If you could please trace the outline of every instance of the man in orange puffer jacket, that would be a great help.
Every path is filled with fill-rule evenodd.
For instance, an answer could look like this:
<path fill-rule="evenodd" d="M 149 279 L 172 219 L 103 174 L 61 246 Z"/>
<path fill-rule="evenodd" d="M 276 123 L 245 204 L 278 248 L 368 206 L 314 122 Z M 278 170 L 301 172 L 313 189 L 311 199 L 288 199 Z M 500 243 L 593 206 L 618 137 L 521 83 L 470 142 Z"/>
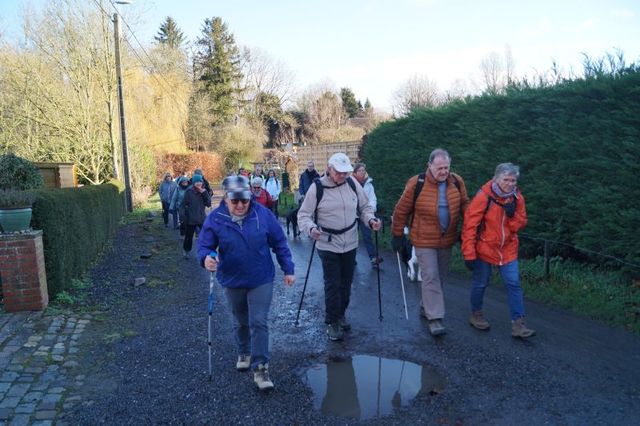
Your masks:
<path fill-rule="evenodd" d="M 482 311 L 484 292 L 490 280 L 492 265 L 498 268 L 508 293 L 508 300 L 512 322 L 512 336 L 524 338 L 532 336 L 535 332 L 527 327 L 524 321 L 523 293 L 520 284 L 518 261 L 518 250 L 519 242 L 517 232 L 524 228 L 527 222 L 525 200 L 516 185 L 519 174 L 519 167 L 511 163 L 502 163 L 497 166 L 493 179 L 483 185 L 471 202 L 465 214 L 462 238 L 462 252 L 467 268 L 473 271 L 471 297 L 470 296 L 472 314 L 469 319 L 470 324 L 479 330 L 487 330 L 490 326 Z"/>
<path fill-rule="evenodd" d="M 448 272 L 452 246 L 458 241 L 458 226 L 468 203 L 468 197 L 465 185 L 461 177 L 450 172 L 451 157 L 446 150 L 436 148 L 430 155 L 424 179 L 424 184 L 414 204 L 414 196 L 420 175 L 409 178 L 402 195 L 394 208 L 392 230 L 393 238 L 392 243 L 395 250 L 399 251 L 402 241 L 403 229 L 406 224 L 410 227 L 409 237 L 415 249 L 421 271 L 422 281 L 421 313 L 429 322 L 429 331 L 434 336 L 446 333 L 442 322 L 445 312 L 442 282 Z"/>

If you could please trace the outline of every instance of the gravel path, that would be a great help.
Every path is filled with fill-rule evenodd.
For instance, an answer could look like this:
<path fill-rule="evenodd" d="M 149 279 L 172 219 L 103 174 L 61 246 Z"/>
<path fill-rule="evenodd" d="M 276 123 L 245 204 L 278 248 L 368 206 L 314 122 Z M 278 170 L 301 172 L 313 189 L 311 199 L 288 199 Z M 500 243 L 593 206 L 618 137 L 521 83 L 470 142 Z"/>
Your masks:
<path fill-rule="evenodd" d="M 271 319 L 272 360 L 270 368 L 277 390 L 265 395 L 256 391 L 250 373 L 236 373 L 230 316 L 220 292 L 214 313 L 213 382 L 207 381 L 207 310 L 208 274 L 192 259 L 181 258 L 181 242 L 174 231 L 165 229 L 159 220 L 121 227 L 110 251 L 93 268 L 89 276 L 94 285 L 88 300 L 96 309 L 80 345 L 78 371 L 85 379 L 80 390 L 84 402 L 65 412 L 62 421 L 71 424 L 336 424 L 640 424 L 640 340 L 637 336 L 528 301 L 529 323 L 539 334 L 528 342 L 511 338 L 505 295 L 500 286 L 494 286 L 487 292 L 485 312 L 493 327 L 489 332 L 478 332 L 467 325 L 469 277 L 452 277 L 446 288 L 448 334 L 436 340 L 427 334 L 425 321 L 418 317 L 418 285 L 406 282 L 410 320 L 404 320 L 399 278 L 391 253 L 385 253 L 382 273 L 383 321 L 379 322 L 376 277 L 363 253 L 359 254 L 349 318 L 354 329 L 342 343 L 329 343 L 324 333 L 321 273 L 318 259 L 314 259 L 299 328 L 293 326 L 311 246 L 307 240 L 290 240 L 299 279 L 293 290 L 283 287 L 281 271 L 277 276 Z M 438 388 L 423 388 L 410 402 L 389 414 L 364 420 L 327 414 L 318 408 L 318 397 L 309 385 L 307 371 L 330 362 L 362 355 L 407 361 L 430 368 L 446 379 Z M 135 277 L 146 277 L 146 285 L 132 286 Z M 358 389 L 362 407 L 368 389 Z M 153 254 L 148 260 L 139 258 L 145 252 Z"/>

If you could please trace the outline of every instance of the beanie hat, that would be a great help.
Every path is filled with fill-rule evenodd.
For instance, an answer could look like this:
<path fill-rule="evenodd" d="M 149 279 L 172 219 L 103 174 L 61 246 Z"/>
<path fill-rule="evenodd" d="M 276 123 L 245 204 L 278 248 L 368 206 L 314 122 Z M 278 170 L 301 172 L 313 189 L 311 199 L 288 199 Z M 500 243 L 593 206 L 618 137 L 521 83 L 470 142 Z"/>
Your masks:
<path fill-rule="evenodd" d="M 202 176 L 198 174 L 194 174 L 191 179 L 192 183 L 194 184 L 198 182 L 202 183 L 203 181 Z"/>

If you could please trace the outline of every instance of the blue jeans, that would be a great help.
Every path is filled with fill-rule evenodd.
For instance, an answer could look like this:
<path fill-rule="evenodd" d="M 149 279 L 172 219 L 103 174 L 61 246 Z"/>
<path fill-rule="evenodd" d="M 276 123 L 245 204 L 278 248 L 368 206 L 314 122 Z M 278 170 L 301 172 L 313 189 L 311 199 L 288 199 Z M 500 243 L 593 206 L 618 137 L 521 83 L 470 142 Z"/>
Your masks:
<path fill-rule="evenodd" d="M 523 293 L 520 283 L 518 261 L 517 259 L 507 264 L 501 266 L 497 266 L 508 293 L 508 301 L 511 319 L 516 320 L 524 316 Z M 475 261 L 472 277 L 472 287 L 470 299 L 472 312 L 482 310 L 484 293 L 486 288 L 490 281 L 492 265 L 479 259 Z"/>
<path fill-rule="evenodd" d="M 375 247 L 372 241 L 372 230 L 363 222 L 359 221 L 359 224 L 362 235 L 362 239 L 364 243 L 370 259 L 376 258 L 376 252 Z"/>
<path fill-rule="evenodd" d="M 225 293 L 231 307 L 235 322 L 236 332 L 235 338 L 239 355 L 251 355 L 251 367 L 254 371 L 259 364 L 267 364 L 270 358 L 269 348 L 268 315 L 272 298 L 273 288 L 273 281 L 255 288 L 225 288 Z"/>

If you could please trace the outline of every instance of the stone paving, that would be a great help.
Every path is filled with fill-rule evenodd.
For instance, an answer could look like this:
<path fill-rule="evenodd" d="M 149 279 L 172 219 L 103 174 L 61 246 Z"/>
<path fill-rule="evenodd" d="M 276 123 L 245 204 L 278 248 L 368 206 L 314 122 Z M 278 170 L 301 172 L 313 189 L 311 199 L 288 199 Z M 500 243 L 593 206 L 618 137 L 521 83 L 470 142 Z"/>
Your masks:
<path fill-rule="evenodd" d="M 78 373 L 77 353 L 80 338 L 93 317 L 89 314 L 63 314 L 55 316 L 44 315 L 40 312 L 32 312 L 7 314 L 0 311 L 0 425 L 64 425 L 64 411 L 82 402 L 82 397 L 74 391 L 83 384 L 84 376 Z"/>

